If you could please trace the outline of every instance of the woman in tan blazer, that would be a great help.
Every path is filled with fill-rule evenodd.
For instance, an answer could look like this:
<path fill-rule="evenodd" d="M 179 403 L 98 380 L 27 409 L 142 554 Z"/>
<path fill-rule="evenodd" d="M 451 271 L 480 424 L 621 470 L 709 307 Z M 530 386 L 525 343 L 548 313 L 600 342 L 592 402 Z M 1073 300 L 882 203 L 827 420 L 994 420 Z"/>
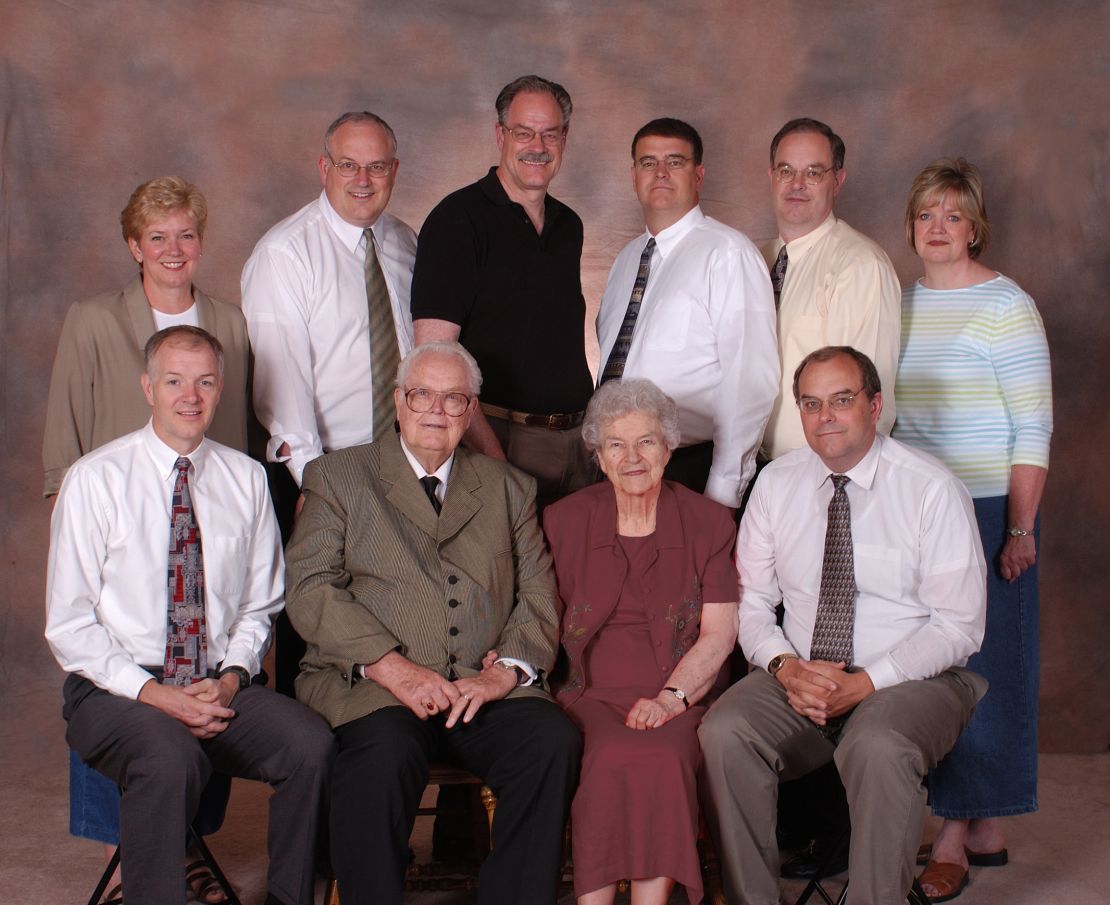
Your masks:
<path fill-rule="evenodd" d="M 245 453 L 247 441 L 249 347 L 245 321 L 237 306 L 211 299 L 193 285 L 194 272 L 200 260 L 207 217 L 206 199 L 194 185 L 177 176 L 164 176 L 138 186 L 121 214 L 122 233 L 132 256 L 139 266 L 139 275 L 125 287 L 73 304 L 65 318 L 51 378 L 43 446 L 44 497 L 56 495 L 70 465 L 82 456 L 108 442 L 142 427 L 150 417 L 150 408 L 140 387 L 144 346 L 153 332 L 172 325 L 189 324 L 205 329 L 221 342 L 225 353 L 223 394 L 208 436 Z M 109 858 L 118 840 L 118 791 L 115 785 L 70 754 L 71 833 L 105 843 Z M 193 893 L 200 902 L 217 905 L 226 898 L 203 862 L 190 857 L 187 872 Z M 212 818 L 218 826 L 226 799 L 225 790 Z M 205 796 L 219 802 L 221 796 L 213 787 Z"/>

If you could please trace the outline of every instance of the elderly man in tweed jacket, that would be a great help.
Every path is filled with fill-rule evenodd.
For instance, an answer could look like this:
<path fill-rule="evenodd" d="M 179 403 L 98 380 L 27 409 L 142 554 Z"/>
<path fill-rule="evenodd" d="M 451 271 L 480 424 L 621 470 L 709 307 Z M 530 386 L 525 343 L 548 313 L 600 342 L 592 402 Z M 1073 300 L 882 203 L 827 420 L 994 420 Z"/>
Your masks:
<path fill-rule="evenodd" d="M 413 350 L 400 365 L 394 398 L 400 430 L 375 443 L 339 451 L 310 463 L 303 476 L 304 506 L 287 552 L 288 610 L 295 627 L 308 644 L 296 695 L 331 721 L 340 745 L 332 785 L 331 832 L 333 861 L 343 904 L 400 903 L 411 828 L 432 760 L 450 761 L 481 776 L 498 796 L 491 854 L 481 872 L 480 903 L 555 903 L 563 823 L 577 777 L 581 738 L 547 692 L 543 679 L 555 659 L 560 615 L 551 564 L 535 515 L 535 482 L 516 468 L 458 447 L 476 408 L 481 378 L 473 358 L 456 343 L 428 343 Z"/>

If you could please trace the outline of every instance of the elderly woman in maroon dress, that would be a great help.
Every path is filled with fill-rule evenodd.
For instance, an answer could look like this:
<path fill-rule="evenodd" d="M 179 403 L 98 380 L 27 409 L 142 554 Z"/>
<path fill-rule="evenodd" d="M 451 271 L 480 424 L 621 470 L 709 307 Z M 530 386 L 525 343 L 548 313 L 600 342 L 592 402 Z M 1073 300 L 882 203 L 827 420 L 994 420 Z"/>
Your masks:
<path fill-rule="evenodd" d="M 647 379 L 606 382 L 590 401 L 582 434 L 608 480 L 573 494 L 544 511 L 544 528 L 553 552 L 560 594 L 565 605 L 562 640 L 570 668 L 556 695 L 585 736 L 581 783 L 571 808 L 575 892 L 581 905 L 607 905 L 614 900 L 617 881 L 631 880 L 633 905 L 663 905 L 676 882 L 683 884 L 693 905 L 703 898 L 696 842 L 699 822 L 696 783 L 700 754 L 696 730 L 737 634 L 738 577 L 731 557 L 736 531 L 728 509 L 662 477 L 664 469 L 680 437 L 675 403 Z"/>

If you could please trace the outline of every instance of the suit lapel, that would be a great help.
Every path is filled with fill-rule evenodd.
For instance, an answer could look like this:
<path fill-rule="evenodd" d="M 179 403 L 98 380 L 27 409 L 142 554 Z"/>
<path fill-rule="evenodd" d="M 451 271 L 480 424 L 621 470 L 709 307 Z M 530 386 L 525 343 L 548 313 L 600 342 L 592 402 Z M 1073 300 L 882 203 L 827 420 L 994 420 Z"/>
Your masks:
<path fill-rule="evenodd" d="M 149 303 L 145 295 L 140 277 L 129 283 L 123 292 L 123 296 L 132 332 L 136 346 L 140 352 L 145 348 L 146 343 L 156 330 L 153 314 Z"/>
<path fill-rule="evenodd" d="M 438 541 L 442 543 L 457 534 L 481 508 L 482 504 L 477 494 L 482 484 L 470 460 L 470 454 L 462 449 L 457 449 L 442 510 L 438 519 Z"/>
<path fill-rule="evenodd" d="M 433 538 L 437 538 L 440 522 L 413 470 L 404 454 L 397 434 L 389 434 L 377 442 L 381 445 L 379 472 L 381 480 L 391 486 L 386 496 L 390 503 L 402 512 L 419 528 Z"/>

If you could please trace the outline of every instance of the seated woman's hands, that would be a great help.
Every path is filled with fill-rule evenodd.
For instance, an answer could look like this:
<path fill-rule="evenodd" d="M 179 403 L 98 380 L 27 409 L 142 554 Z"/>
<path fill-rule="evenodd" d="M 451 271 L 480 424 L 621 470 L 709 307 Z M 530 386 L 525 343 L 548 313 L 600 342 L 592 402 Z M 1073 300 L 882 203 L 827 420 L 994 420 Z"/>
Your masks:
<path fill-rule="evenodd" d="M 658 728 L 684 712 L 686 708 L 681 701 L 669 692 L 662 691 L 653 699 L 642 698 L 637 700 L 630 710 L 626 718 L 626 727 L 641 730 Z"/>

